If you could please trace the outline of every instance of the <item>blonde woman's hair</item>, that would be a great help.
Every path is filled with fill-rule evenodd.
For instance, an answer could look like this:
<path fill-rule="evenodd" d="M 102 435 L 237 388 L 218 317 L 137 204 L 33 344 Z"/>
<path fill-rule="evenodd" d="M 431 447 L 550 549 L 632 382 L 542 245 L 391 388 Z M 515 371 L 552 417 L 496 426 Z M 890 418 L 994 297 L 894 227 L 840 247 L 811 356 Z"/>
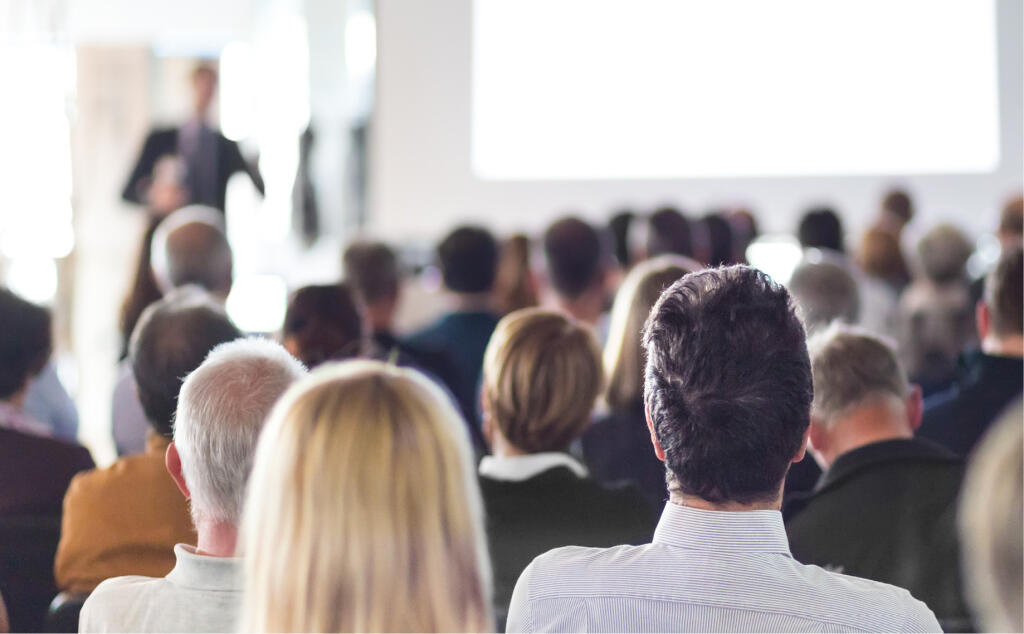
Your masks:
<path fill-rule="evenodd" d="M 483 372 L 483 407 L 485 414 L 511 444 L 527 453 L 565 450 L 589 425 L 594 405 L 603 385 L 603 375 L 599 348 L 589 328 L 558 312 L 534 308 L 513 311 L 499 322 L 485 352 Z"/>
<path fill-rule="evenodd" d="M 664 289 L 683 276 L 704 268 L 698 263 L 682 256 L 664 255 L 643 262 L 634 267 L 622 282 L 612 308 L 608 337 L 604 351 L 604 367 L 609 380 L 604 400 L 612 410 L 624 410 L 643 406 L 644 357 L 641 342 L 643 327 L 652 308 Z"/>
<path fill-rule="evenodd" d="M 442 391 L 416 372 L 372 361 L 350 361 L 322 366 L 287 392 L 272 412 L 258 446 L 242 527 L 242 554 L 245 559 L 245 583 L 241 631 L 265 632 L 286 631 L 298 632 L 481 631 L 494 628 L 490 604 L 490 569 L 482 525 L 482 508 L 469 446 L 460 418 Z"/>

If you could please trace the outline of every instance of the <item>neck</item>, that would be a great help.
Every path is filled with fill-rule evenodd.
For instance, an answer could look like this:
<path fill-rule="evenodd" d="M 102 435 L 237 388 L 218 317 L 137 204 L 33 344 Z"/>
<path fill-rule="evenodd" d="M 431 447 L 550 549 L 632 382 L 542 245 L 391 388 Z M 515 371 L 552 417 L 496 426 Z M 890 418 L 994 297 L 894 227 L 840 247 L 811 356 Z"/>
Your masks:
<path fill-rule="evenodd" d="M 574 318 L 589 325 L 594 326 L 598 323 L 604 311 L 603 299 L 600 293 L 590 291 L 586 291 L 577 297 L 571 299 L 559 297 L 557 301 L 560 308 L 569 314 Z"/>
<path fill-rule="evenodd" d="M 487 312 L 492 310 L 492 296 L 490 292 L 485 292 L 481 293 L 451 293 L 451 307 L 454 312 Z"/>
<path fill-rule="evenodd" d="M 986 355 L 1019 358 L 1024 357 L 1024 335 L 1017 334 L 1006 336 L 998 336 L 991 334 L 982 339 L 982 350 Z"/>
<path fill-rule="evenodd" d="M 830 467 L 838 457 L 848 452 L 873 443 L 897 439 L 909 439 L 913 437 L 913 432 L 907 420 L 905 408 L 895 406 L 886 400 L 858 408 L 830 425 L 828 429 L 828 446 L 816 452 L 819 460 L 824 468 Z"/>
<path fill-rule="evenodd" d="M 26 381 L 25 385 L 16 392 L 5 399 L 2 399 L 17 411 L 21 413 L 24 409 L 24 403 L 26 398 L 28 387 L 28 381 Z"/>
<path fill-rule="evenodd" d="M 372 332 L 390 332 L 392 327 L 393 309 L 393 302 L 376 302 L 366 305 L 366 318 Z"/>
<path fill-rule="evenodd" d="M 677 505 L 701 510 L 735 512 L 766 510 L 779 510 L 781 506 L 781 486 L 779 492 L 773 499 L 760 502 L 745 504 L 730 501 L 724 502 L 711 502 L 695 496 L 689 496 L 676 492 L 670 493 L 670 502 Z"/>
<path fill-rule="evenodd" d="M 203 555 L 214 557 L 234 557 L 235 555 L 238 530 L 236 526 L 223 522 L 198 519 L 195 522 L 197 530 L 197 553 Z"/>

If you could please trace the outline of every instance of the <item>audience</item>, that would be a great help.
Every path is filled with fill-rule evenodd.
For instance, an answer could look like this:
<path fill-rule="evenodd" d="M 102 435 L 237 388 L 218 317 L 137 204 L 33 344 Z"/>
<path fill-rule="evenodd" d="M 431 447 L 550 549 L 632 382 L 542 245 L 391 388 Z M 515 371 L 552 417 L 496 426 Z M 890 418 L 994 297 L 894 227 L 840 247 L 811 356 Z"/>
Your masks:
<path fill-rule="evenodd" d="M 1020 247 L 1006 249 L 986 280 L 983 299 L 977 306 L 977 328 L 982 350 L 971 357 L 965 370 L 949 390 L 930 399 L 926 404 L 923 424 L 919 434 L 943 445 L 960 455 L 967 456 L 991 424 L 1005 407 L 1021 395 L 1024 384 L 1024 256 Z"/>
<path fill-rule="evenodd" d="M 959 523 L 963 542 L 967 597 L 976 619 L 987 632 L 1024 632 L 1024 616 L 1022 580 L 1024 576 L 1024 510 L 1022 484 L 1024 480 L 1024 411 L 1019 400 L 983 438 L 969 465 L 959 516 Z"/>
<path fill-rule="evenodd" d="M 479 494 L 460 417 L 442 391 L 415 372 L 372 361 L 352 361 L 320 369 L 291 389 L 275 408 L 259 441 L 242 522 L 244 586 L 241 632 L 479 632 L 493 628 L 489 596 L 489 574 Z"/>
<path fill-rule="evenodd" d="M 659 255 L 671 254 L 694 258 L 698 256 L 694 242 L 692 225 L 688 219 L 677 209 L 670 207 L 662 207 L 654 212 L 648 219 L 646 253 L 646 257 L 655 257 Z"/>
<path fill-rule="evenodd" d="M 501 246 L 495 284 L 495 300 L 499 313 L 504 315 L 519 309 L 538 306 L 538 291 L 531 264 L 531 241 L 525 234 L 516 234 L 504 241 Z"/>
<path fill-rule="evenodd" d="M 1017 195 L 1006 202 L 1001 213 L 997 234 L 1003 248 L 1024 247 L 1024 197 Z"/>
<path fill-rule="evenodd" d="M 153 237 L 160 223 L 160 218 L 151 218 L 142 238 L 133 276 L 128 292 L 121 305 L 119 319 L 119 324 L 121 339 L 121 350 L 119 358 L 123 360 L 127 357 L 129 340 L 136 324 L 142 313 L 150 304 L 160 299 L 163 294 L 157 284 L 151 264 Z"/>
<path fill-rule="evenodd" d="M 369 339 L 364 327 L 364 309 L 357 295 L 347 282 L 324 285 L 306 286 L 293 293 L 286 311 L 282 332 L 282 341 L 286 350 L 308 367 L 312 368 L 328 361 L 361 356 L 368 352 Z"/>
<path fill-rule="evenodd" d="M 306 374 L 303 366 L 278 345 L 262 339 L 245 339 L 217 345 L 198 368 L 189 374 L 181 387 L 173 431 L 174 439 L 166 451 L 166 469 L 187 501 L 197 536 L 196 546 L 184 542 L 174 545 L 175 566 L 165 578 L 121 577 L 105 580 L 91 593 L 81 612 L 79 632 L 234 632 L 241 599 L 241 560 L 235 557 L 237 535 L 247 482 L 259 434 L 274 404 L 289 385 Z"/>
<path fill-rule="evenodd" d="M 809 335 L 837 321 L 855 325 L 860 319 L 860 298 L 857 282 L 840 259 L 830 255 L 827 251 L 810 250 L 806 253 L 804 259 L 794 271 L 787 286 L 794 299 L 798 309 L 798 313 Z"/>
<path fill-rule="evenodd" d="M 612 254 L 621 270 L 628 271 L 635 262 L 631 239 L 631 229 L 637 218 L 631 210 L 622 210 L 611 217 L 608 223 L 608 230 L 612 240 Z"/>
<path fill-rule="evenodd" d="M 797 236 L 802 248 L 807 249 L 813 248 L 831 251 L 837 253 L 845 253 L 845 241 L 844 232 L 840 218 L 831 207 L 814 207 L 806 212 L 800 221 L 797 232 Z"/>
<path fill-rule="evenodd" d="M 407 351 L 394 332 L 394 318 L 401 299 L 402 277 L 397 256 L 389 246 L 381 242 L 367 242 L 357 241 L 346 247 L 343 256 L 343 277 L 358 294 L 365 309 L 365 319 L 374 343 L 384 355 L 396 354 L 407 355 Z"/>
<path fill-rule="evenodd" d="M 525 309 L 506 316 L 497 327 L 485 354 L 482 396 L 484 436 L 491 451 L 479 464 L 480 482 L 487 513 L 487 529 L 494 568 L 496 611 L 501 625 L 516 579 L 533 558 L 552 548 L 568 545 L 609 546 L 624 543 L 642 543 L 650 538 L 655 518 L 634 490 L 606 490 L 589 478 L 585 467 L 568 454 L 568 448 L 590 424 L 593 407 L 603 385 L 600 351 L 589 328 L 562 314 L 539 309 Z"/>
<path fill-rule="evenodd" d="M 664 292 L 652 311 L 643 334 L 646 353 L 645 405 L 654 449 L 670 470 L 669 499 L 650 545 L 601 549 L 570 547 L 555 550 L 536 558 L 518 579 L 509 611 L 508 631 L 791 631 L 824 629 L 904 632 L 941 631 L 932 612 L 906 590 L 797 563 L 791 556 L 780 510 L 782 485 L 790 463 L 804 458 L 812 397 L 812 380 L 804 333 L 787 292 L 764 274 L 743 265 L 689 274 Z"/>
<path fill-rule="evenodd" d="M 497 243 L 491 233 L 482 228 L 465 226 L 453 230 L 438 246 L 437 256 L 444 285 L 450 296 L 451 309 L 434 324 L 410 337 L 407 342 L 415 356 L 430 373 L 444 381 L 455 397 L 463 414 L 473 430 L 478 429 L 478 391 L 485 347 L 499 319 L 495 312 L 493 293 L 498 257 Z"/>
<path fill-rule="evenodd" d="M 707 252 L 705 260 L 709 266 L 721 266 L 735 263 L 735 257 L 732 228 L 729 222 L 723 214 L 717 213 L 711 213 L 701 219 L 701 223 L 706 241 Z"/>
<path fill-rule="evenodd" d="M 155 577 L 166 575 L 173 568 L 175 544 L 195 544 L 195 535 L 186 504 L 166 470 L 164 457 L 172 437 L 172 426 L 181 380 L 202 363 L 208 352 L 218 344 L 239 338 L 240 333 L 220 307 L 203 293 L 192 289 L 181 289 L 152 305 L 144 312 L 131 338 L 129 359 L 143 410 L 151 426 L 145 453 L 122 458 L 109 467 L 81 473 L 72 480 L 65 499 L 60 543 L 54 566 L 59 589 L 76 593 L 90 593 L 101 581 L 115 576 L 140 575 Z"/>
<path fill-rule="evenodd" d="M 960 229 L 950 224 L 940 224 L 928 231 L 918 243 L 918 255 L 924 278 L 936 285 L 955 284 L 967 285 L 968 280 L 967 267 L 968 261 L 974 251 L 974 245 Z"/>
<path fill-rule="evenodd" d="M 898 188 L 893 188 L 886 192 L 881 202 L 878 226 L 899 238 L 907 225 L 912 221 L 914 214 L 914 208 L 912 199 L 906 191 Z"/>
<path fill-rule="evenodd" d="M 611 315 L 608 341 L 604 351 L 604 366 L 609 380 L 603 397 L 609 411 L 588 429 L 582 439 L 583 458 L 593 477 L 603 484 L 626 482 L 636 486 L 658 509 L 664 504 L 666 497 L 665 481 L 666 475 L 665 465 L 655 456 L 646 423 L 643 403 L 644 359 L 641 340 L 643 324 L 662 291 L 684 275 L 702 268 L 697 262 L 681 256 L 662 255 L 636 265 L 625 278 L 616 296 Z"/>
<path fill-rule="evenodd" d="M 786 501 L 786 527 L 793 555 L 798 561 L 905 588 L 931 608 L 947 631 L 969 631 L 970 625 L 962 599 L 954 512 L 963 472 L 961 460 L 947 450 L 912 436 L 921 423 L 922 403 L 920 388 L 910 385 L 891 347 L 867 333 L 836 325 L 808 342 L 814 388 L 808 449 L 826 473 L 812 493 Z"/>
<path fill-rule="evenodd" d="M 856 254 L 855 261 L 862 271 L 870 278 L 878 280 L 886 284 L 892 292 L 899 293 L 910 282 L 910 276 L 903 257 L 898 237 L 883 229 L 876 227 L 868 230 L 863 236 Z"/>
<path fill-rule="evenodd" d="M 547 228 L 543 237 L 543 247 L 548 281 L 553 293 L 555 306 L 574 318 L 600 331 L 607 306 L 606 276 L 608 272 L 606 248 L 601 235 L 592 225 L 574 217 L 567 217 L 557 221 Z"/>

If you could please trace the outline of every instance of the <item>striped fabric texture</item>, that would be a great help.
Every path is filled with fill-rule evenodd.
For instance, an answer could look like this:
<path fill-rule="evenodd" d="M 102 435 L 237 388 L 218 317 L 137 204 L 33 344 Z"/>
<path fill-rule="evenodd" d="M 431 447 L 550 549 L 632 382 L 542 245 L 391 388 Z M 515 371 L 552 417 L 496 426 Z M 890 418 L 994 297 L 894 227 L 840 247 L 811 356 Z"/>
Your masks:
<path fill-rule="evenodd" d="M 603 549 L 569 547 L 553 550 L 535 559 L 519 578 L 511 601 L 507 632 L 942 632 L 932 611 L 903 589 L 802 564 L 791 557 L 780 512 L 774 510 L 733 512 L 699 510 L 668 503 L 665 508 L 651 544 Z"/>

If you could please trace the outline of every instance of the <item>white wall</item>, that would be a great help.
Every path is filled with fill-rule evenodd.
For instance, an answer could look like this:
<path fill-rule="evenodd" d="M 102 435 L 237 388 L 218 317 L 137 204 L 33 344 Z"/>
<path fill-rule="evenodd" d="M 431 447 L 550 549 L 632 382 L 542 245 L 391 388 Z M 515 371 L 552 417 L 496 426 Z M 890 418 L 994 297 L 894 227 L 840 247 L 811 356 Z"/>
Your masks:
<path fill-rule="evenodd" d="M 759 178 L 581 181 L 480 181 L 471 174 L 470 160 L 472 0 L 381 0 L 377 3 L 379 51 L 375 118 L 371 144 L 370 229 L 389 238 L 431 240 L 460 220 L 478 220 L 502 230 L 537 230 L 561 212 L 573 210 L 603 221 L 618 205 L 652 206 L 670 200 L 698 213 L 713 205 L 737 203 L 751 205 L 768 231 L 791 231 L 807 204 L 830 201 L 839 207 L 852 234 L 861 231 L 871 219 L 881 192 L 890 184 L 906 185 L 915 196 L 921 214 L 910 233 L 939 220 L 953 221 L 976 234 L 992 228 L 1002 200 L 1022 183 L 1022 88 L 1021 3 L 1015 0 L 997 0 L 997 13 L 1002 161 L 995 172 L 979 174 L 925 174 Z M 566 45 L 571 47 L 572 33 L 566 33 Z"/>

